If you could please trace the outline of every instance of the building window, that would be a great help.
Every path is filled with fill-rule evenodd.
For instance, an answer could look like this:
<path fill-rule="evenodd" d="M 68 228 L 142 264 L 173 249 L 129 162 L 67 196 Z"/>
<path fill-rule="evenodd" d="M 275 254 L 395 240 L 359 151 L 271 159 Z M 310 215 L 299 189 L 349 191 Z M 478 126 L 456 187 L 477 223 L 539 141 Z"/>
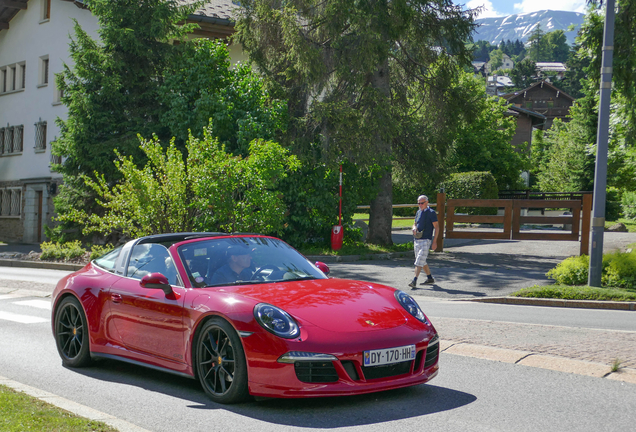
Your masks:
<path fill-rule="evenodd" d="M 5 128 L 4 139 L 4 147 L 3 154 L 9 154 L 13 153 L 14 126 L 9 126 L 9 125 Z"/>
<path fill-rule="evenodd" d="M 21 192 L 22 192 L 21 188 L 8 188 L 0 190 L 0 217 L 19 217 L 21 213 Z"/>
<path fill-rule="evenodd" d="M 17 70 L 15 65 L 14 65 L 9 68 L 10 72 L 10 80 L 11 84 L 10 85 L 10 90 L 14 92 L 17 88 L 16 84 L 17 82 Z"/>
<path fill-rule="evenodd" d="M 25 89 L 26 85 L 26 65 L 24 62 L 19 64 L 20 79 L 19 88 L 21 89 Z"/>
<path fill-rule="evenodd" d="M 48 79 L 49 71 L 49 58 L 47 54 L 46 56 L 44 56 L 40 57 L 40 75 L 39 73 L 40 78 L 39 81 L 38 86 L 44 86 L 48 85 L 49 77 Z"/>
<path fill-rule="evenodd" d="M 46 150 L 46 141 L 47 125 L 47 121 L 40 121 L 35 124 L 35 148 L 36 152 L 40 152 Z"/>
<path fill-rule="evenodd" d="M 42 3 L 41 17 L 41 21 L 39 22 L 45 22 L 49 20 L 50 19 L 51 5 L 51 0 L 43 0 Z"/>
<path fill-rule="evenodd" d="M 6 127 L 0 128 L 0 155 L 9 155 L 23 152 L 23 125 L 7 125 Z"/>
<path fill-rule="evenodd" d="M 14 134 L 13 147 L 14 153 L 22 153 L 23 149 L 23 136 L 24 126 L 22 125 L 17 125 L 19 126 L 14 126 Z"/>
<path fill-rule="evenodd" d="M 0 94 L 18 91 L 24 89 L 26 73 L 25 68 L 26 64 L 25 62 L 22 62 L 0 67 Z"/>

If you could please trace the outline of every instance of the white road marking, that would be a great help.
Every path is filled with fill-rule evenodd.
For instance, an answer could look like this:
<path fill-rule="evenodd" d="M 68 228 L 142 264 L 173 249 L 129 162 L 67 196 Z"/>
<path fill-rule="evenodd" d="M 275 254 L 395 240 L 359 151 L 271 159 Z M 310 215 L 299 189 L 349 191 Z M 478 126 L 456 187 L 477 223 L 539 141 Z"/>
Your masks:
<path fill-rule="evenodd" d="M 26 324 L 39 323 L 48 322 L 48 319 L 31 316 L 23 315 L 0 311 L 0 320 L 5 320 L 17 322 Z"/>
<path fill-rule="evenodd" d="M 4 294 L 0 295 L 0 300 L 11 299 L 19 298 L 24 297 L 23 295 L 15 294 Z"/>
<path fill-rule="evenodd" d="M 51 310 L 51 302 L 46 300 L 27 300 L 23 301 L 13 302 L 17 305 L 28 306 L 42 309 Z"/>

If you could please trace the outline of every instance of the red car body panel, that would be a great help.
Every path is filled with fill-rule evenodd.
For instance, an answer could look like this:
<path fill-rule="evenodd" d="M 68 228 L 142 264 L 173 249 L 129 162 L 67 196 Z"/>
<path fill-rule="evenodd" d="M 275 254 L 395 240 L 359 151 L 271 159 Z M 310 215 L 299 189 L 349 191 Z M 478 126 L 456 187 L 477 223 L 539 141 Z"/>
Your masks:
<path fill-rule="evenodd" d="M 138 280 L 111 273 L 91 263 L 59 282 L 52 295 L 53 317 L 59 300 L 68 294 L 77 297 L 85 311 L 90 331 L 90 352 L 96 356 L 111 356 L 194 377 L 193 350 L 197 329 L 210 315 L 224 317 L 240 334 L 247 362 L 249 393 L 259 396 L 280 397 L 351 395 L 403 387 L 427 382 L 438 373 L 437 358 L 425 368 L 423 358 L 429 343 L 437 333 L 428 319 L 425 324 L 411 316 L 395 299 L 393 288 L 366 282 L 336 279 L 319 279 L 221 287 L 193 288 L 173 244 L 170 249 L 184 287 L 173 286 L 173 294 L 167 295 L 160 289 L 142 288 Z M 419 360 L 412 362 L 409 372 L 387 378 L 364 379 L 363 366 L 363 351 L 396 347 L 415 345 Z M 333 355 L 339 360 L 333 361 L 338 377 L 337 383 L 302 383 L 297 377 L 293 363 L 281 363 L 278 358 L 291 351 L 297 351 Z M 294 339 L 284 339 L 265 330 L 254 318 L 254 307 L 259 303 L 268 303 L 283 309 L 295 319 L 300 328 L 300 336 Z M 343 366 L 343 361 L 353 365 L 358 375 L 357 380 Z"/>

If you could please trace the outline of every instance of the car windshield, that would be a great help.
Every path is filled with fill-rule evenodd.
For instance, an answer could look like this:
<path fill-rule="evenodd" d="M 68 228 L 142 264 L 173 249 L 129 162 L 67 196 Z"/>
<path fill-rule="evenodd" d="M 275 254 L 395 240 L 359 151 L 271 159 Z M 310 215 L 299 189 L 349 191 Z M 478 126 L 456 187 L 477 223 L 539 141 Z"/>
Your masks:
<path fill-rule="evenodd" d="M 195 287 L 225 286 L 231 285 L 282 282 L 309 279 L 323 279 L 328 278 L 319 269 L 289 245 L 278 239 L 266 237 L 235 237 L 200 241 L 185 244 L 178 248 L 178 253 L 188 272 L 188 276 Z"/>

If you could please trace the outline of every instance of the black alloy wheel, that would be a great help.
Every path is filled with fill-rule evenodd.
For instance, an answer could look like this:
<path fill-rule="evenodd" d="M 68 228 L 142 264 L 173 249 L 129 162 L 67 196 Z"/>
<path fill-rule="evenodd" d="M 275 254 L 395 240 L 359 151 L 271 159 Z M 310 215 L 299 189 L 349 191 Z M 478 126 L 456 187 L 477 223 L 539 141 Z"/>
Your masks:
<path fill-rule="evenodd" d="M 71 367 L 82 367 L 88 365 L 91 360 L 90 356 L 88 328 L 86 318 L 79 302 L 75 297 L 70 296 L 63 299 L 60 303 L 55 314 L 54 333 L 58 352 L 64 365 Z"/>
<path fill-rule="evenodd" d="M 205 392 L 214 402 L 226 404 L 241 402 L 247 399 L 248 395 L 246 360 L 243 348 L 239 337 L 233 327 L 223 319 L 216 317 L 206 322 L 200 331 L 196 348 L 196 361 L 195 365 L 198 378 Z"/>

